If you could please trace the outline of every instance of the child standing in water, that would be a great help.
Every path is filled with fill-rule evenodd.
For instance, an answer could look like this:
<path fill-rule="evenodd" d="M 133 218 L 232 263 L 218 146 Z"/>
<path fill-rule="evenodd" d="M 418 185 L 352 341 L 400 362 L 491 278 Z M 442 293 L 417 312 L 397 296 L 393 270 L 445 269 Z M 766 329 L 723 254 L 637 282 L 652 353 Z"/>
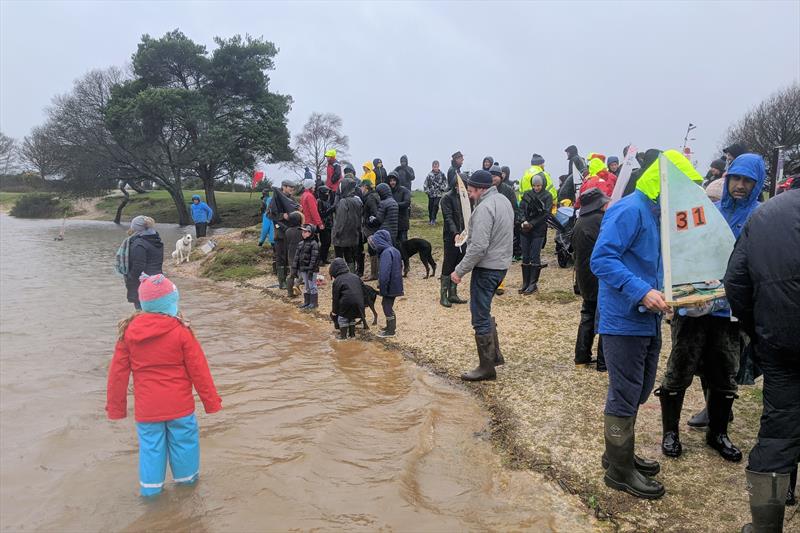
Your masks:
<path fill-rule="evenodd" d="M 316 280 L 316 273 L 318 272 L 319 254 L 319 243 L 316 238 L 316 229 L 314 225 L 306 224 L 301 227 L 302 240 L 297 247 L 292 265 L 292 271 L 300 274 L 303 280 L 304 288 L 304 303 L 298 307 L 302 309 L 312 310 L 318 308 L 318 294 Z"/>
<path fill-rule="evenodd" d="M 193 484 L 199 476 L 199 432 L 194 410 L 193 385 L 203 403 L 207 414 L 221 410 L 221 399 L 218 395 L 202 348 L 189 327 L 178 314 L 179 293 L 174 284 L 162 274 L 151 276 L 143 275 L 139 289 L 139 299 L 143 310 L 120 323 L 120 333 L 109 369 L 106 411 L 110 420 L 126 418 L 127 412 L 127 390 L 131 371 L 134 381 L 135 415 L 139 445 L 140 494 L 144 496 L 154 496 L 161 492 L 164 484 L 168 459 L 175 483 Z"/>

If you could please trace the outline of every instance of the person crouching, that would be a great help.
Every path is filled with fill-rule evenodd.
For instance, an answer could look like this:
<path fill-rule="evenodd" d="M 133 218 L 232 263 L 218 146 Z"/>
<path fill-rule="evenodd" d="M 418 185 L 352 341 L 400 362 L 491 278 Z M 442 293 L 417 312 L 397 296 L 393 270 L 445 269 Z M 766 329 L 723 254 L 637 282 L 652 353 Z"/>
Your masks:
<path fill-rule="evenodd" d="M 339 331 L 339 339 L 344 340 L 350 337 L 355 337 L 355 320 L 364 316 L 364 296 L 361 280 L 356 273 L 351 273 L 344 258 L 335 258 L 329 268 L 329 274 L 333 280 L 332 291 L 332 306 L 331 317 Z"/>
<path fill-rule="evenodd" d="M 369 243 L 379 253 L 379 293 L 382 297 L 381 305 L 386 319 L 386 327 L 378 333 L 378 337 L 393 337 L 396 333 L 396 318 L 393 308 L 396 297 L 403 295 L 402 259 L 399 250 L 392 245 L 392 238 L 387 230 L 379 230 L 369 238 Z"/>
<path fill-rule="evenodd" d="M 208 414 L 219 411 L 222 405 L 202 349 L 192 331 L 178 313 L 179 293 L 174 284 L 162 274 L 152 276 L 143 275 L 138 294 L 142 310 L 119 324 L 120 331 L 108 376 L 106 409 L 109 420 L 125 419 L 127 412 L 127 395 L 129 379 L 132 371 L 134 383 L 135 415 L 139 445 L 140 492 L 142 496 L 154 496 L 162 492 L 168 460 L 174 481 L 180 484 L 193 484 L 199 476 L 199 434 L 192 388 L 196 390 Z"/>
<path fill-rule="evenodd" d="M 318 272 L 319 252 L 319 243 L 315 237 L 316 227 L 310 224 L 306 224 L 301 227 L 303 241 L 298 246 L 294 258 L 293 267 L 293 271 L 297 272 L 302 277 L 304 286 L 304 303 L 298 308 L 310 310 L 318 307 L 318 295 L 316 281 L 316 273 Z"/>

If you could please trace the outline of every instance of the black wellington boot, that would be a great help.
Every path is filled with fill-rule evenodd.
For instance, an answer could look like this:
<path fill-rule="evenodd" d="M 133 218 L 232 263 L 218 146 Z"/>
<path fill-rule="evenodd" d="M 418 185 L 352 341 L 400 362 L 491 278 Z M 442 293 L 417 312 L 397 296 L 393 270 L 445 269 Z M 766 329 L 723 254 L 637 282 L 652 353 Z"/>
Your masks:
<path fill-rule="evenodd" d="M 338 332 L 337 340 L 346 340 L 348 337 L 348 328 L 347 326 L 343 326 L 339 328 L 339 334 Z"/>
<path fill-rule="evenodd" d="M 287 267 L 278 265 L 277 268 L 277 273 L 278 283 L 279 289 L 284 290 L 287 288 Z"/>
<path fill-rule="evenodd" d="M 451 304 L 466 304 L 468 300 L 463 300 L 458 296 L 457 291 L 458 285 L 451 281 L 448 276 L 447 278 L 449 282 L 448 298 Z"/>
<path fill-rule="evenodd" d="M 479 366 L 472 370 L 461 375 L 461 379 L 465 381 L 477 381 L 492 380 L 496 379 L 495 363 L 494 362 L 496 357 L 494 343 L 494 337 L 492 333 L 485 335 L 475 335 L 476 342 L 479 360 Z"/>
<path fill-rule="evenodd" d="M 490 317 L 492 325 L 492 329 L 493 339 L 495 350 L 495 357 L 494 362 L 495 366 L 499 366 L 504 364 L 504 360 L 499 343 L 498 333 L 497 331 L 496 320 L 494 317 Z"/>
<path fill-rule="evenodd" d="M 348 326 L 348 337 L 353 338 L 355 337 L 355 322 L 350 322 Z"/>
<path fill-rule="evenodd" d="M 378 336 L 384 338 L 390 337 L 394 337 L 396 333 L 396 316 L 392 316 L 390 317 L 386 317 L 387 326 L 378 333 Z"/>
<path fill-rule="evenodd" d="M 780 533 L 783 529 L 783 525 L 785 509 L 785 498 L 788 490 L 790 474 L 755 472 L 745 469 L 752 519 L 752 523 L 745 525 L 742 529 L 742 533 Z"/>
<path fill-rule="evenodd" d="M 663 455 L 678 458 L 682 452 L 682 446 L 679 436 L 679 421 L 685 394 L 685 390 L 677 391 L 660 387 L 655 391 L 655 395 L 660 399 L 661 406 L 662 426 L 662 443 L 661 447 Z"/>
<path fill-rule="evenodd" d="M 661 483 L 642 474 L 634 466 L 634 427 L 635 417 L 619 417 L 605 414 L 604 421 L 605 444 L 606 448 L 605 453 L 609 465 L 605 473 L 604 480 L 605 484 L 613 489 L 622 491 L 637 497 L 647 499 L 657 499 L 664 495 L 665 491 L 664 487 Z"/>
<path fill-rule="evenodd" d="M 538 282 L 542 268 L 540 265 L 533 264 L 535 265 L 529 265 L 530 273 L 530 280 L 528 285 L 524 290 L 523 294 L 527 295 L 532 294 L 538 291 Z"/>
<path fill-rule="evenodd" d="M 442 276 L 440 280 L 440 305 L 449 308 L 453 306 L 448 298 L 448 293 L 450 285 L 450 280 L 446 276 Z"/>
<path fill-rule="evenodd" d="M 318 308 L 318 293 L 314 293 L 309 295 L 310 299 L 309 304 L 306 308 L 308 310 L 312 310 Z"/>
<path fill-rule="evenodd" d="M 723 459 L 733 462 L 739 462 L 742 458 L 742 453 L 730 440 L 727 434 L 728 422 L 731 409 L 736 395 L 732 392 L 728 392 L 711 390 L 708 397 L 709 425 L 708 431 L 706 435 L 706 441 L 708 445 L 717 451 Z"/>
<path fill-rule="evenodd" d="M 311 294 L 303 292 L 303 296 L 304 298 L 304 303 L 298 306 L 299 309 L 304 309 L 308 308 L 309 305 L 311 300 L 310 298 Z"/>
<path fill-rule="evenodd" d="M 294 276 L 289 275 L 287 278 L 286 283 L 287 296 L 290 298 L 294 298 Z"/>
<path fill-rule="evenodd" d="M 517 292 L 522 295 L 530 282 L 530 266 L 524 263 L 521 265 L 522 277 L 522 283 L 520 288 Z"/>

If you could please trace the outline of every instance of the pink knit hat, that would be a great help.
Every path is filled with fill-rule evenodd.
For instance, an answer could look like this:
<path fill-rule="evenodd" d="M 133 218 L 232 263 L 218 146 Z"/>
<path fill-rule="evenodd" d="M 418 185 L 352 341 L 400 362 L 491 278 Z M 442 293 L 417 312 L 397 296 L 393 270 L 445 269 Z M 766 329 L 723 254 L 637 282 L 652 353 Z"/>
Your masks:
<path fill-rule="evenodd" d="M 140 277 L 140 283 L 138 291 L 139 299 L 142 302 L 154 300 L 170 294 L 177 290 L 174 284 L 162 274 L 158 274 L 150 276 L 143 274 Z"/>

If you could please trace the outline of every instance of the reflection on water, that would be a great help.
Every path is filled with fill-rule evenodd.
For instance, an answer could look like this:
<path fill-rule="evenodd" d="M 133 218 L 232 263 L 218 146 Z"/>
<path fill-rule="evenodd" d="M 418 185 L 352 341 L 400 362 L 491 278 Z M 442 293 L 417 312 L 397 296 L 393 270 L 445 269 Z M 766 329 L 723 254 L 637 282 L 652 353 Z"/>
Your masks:
<path fill-rule="evenodd" d="M 198 403 L 203 464 L 200 483 L 192 488 L 171 486 L 154 502 L 138 498 L 135 430 L 132 417 L 114 424 L 104 418 L 106 368 L 112 352 L 117 321 L 131 312 L 121 279 L 113 273 L 113 256 L 125 230 L 109 223 L 69 222 L 64 242 L 53 241 L 61 221 L 25 221 L 2 216 L 0 250 L 1 281 L 0 372 L 1 526 L 3 530 L 35 529 L 85 531 L 168 529 L 205 531 L 326 530 L 550 530 L 575 531 L 591 529 L 589 521 L 554 489 L 532 473 L 504 471 L 488 443 L 474 436 L 485 428 L 487 416 L 468 395 L 374 344 L 359 342 L 336 343 L 325 324 L 308 324 L 299 312 L 252 294 L 188 279 L 175 279 L 181 289 L 182 305 L 205 349 L 225 407 L 220 413 L 206 417 Z M 169 253 L 182 230 L 174 227 L 158 227 Z"/>

